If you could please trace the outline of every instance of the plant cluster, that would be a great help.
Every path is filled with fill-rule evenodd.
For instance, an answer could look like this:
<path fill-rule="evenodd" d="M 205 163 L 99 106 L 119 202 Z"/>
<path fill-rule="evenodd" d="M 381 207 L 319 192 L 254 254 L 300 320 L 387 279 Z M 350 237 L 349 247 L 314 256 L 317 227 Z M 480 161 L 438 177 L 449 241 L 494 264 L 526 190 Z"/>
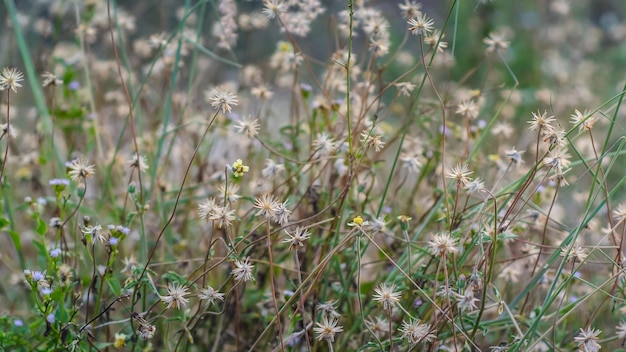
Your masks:
<path fill-rule="evenodd" d="M 626 281 L 624 177 L 624 79 L 605 70 L 623 57 L 626 21 L 619 16 L 623 3 L 597 9 L 598 18 L 586 15 L 595 3 L 555 0 L 542 5 L 447 1 L 428 7 L 413 0 L 399 2 L 266 0 L 261 3 L 229 0 L 191 1 L 156 8 L 98 0 L 38 2 L 31 8 L 6 0 L 7 27 L 0 35 L 0 62 L 10 62 L 0 72 L 0 270 L 7 279 L 0 281 L 0 349 L 11 351 L 495 351 L 618 350 L 626 341 Z"/>

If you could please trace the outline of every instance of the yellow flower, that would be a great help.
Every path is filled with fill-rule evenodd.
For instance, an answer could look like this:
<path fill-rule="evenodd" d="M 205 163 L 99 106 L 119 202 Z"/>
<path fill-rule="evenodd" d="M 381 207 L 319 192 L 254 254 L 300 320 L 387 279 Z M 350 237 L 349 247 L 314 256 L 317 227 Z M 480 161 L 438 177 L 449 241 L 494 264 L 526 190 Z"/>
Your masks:
<path fill-rule="evenodd" d="M 117 349 L 124 347 L 126 343 L 126 335 L 124 334 L 116 333 L 115 336 L 115 340 L 114 345 L 113 343 L 114 348 L 119 348 Z"/>
<path fill-rule="evenodd" d="M 351 220 L 353 221 L 349 223 L 346 225 L 353 227 L 362 227 L 367 225 L 370 223 L 366 220 L 364 220 L 362 216 L 358 215 Z"/>
<path fill-rule="evenodd" d="M 409 222 L 413 219 L 409 216 L 405 215 L 401 215 L 397 217 L 400 222 L 401 229 L 404 231 L 408 230 L 408 226 Z"/>
<path fill-rule="evenodd" d="M 405 215 L 401 215 L 397 217 L 399 221 L 404 222 L 402 223 L 407 223 L 413 219 L 409 216 Z"/>
<path fill-rule="evenodd" d="M 289 42 L 283 41 L 279 41 L 277 47 L 278 45 L 278 50 L 281 52 L 291 52 L 293 51 L 293 47 Z"/>
<path fill-rule="evenodd" d="M 244 165 L 241 159 L 237 159 L 232 165 L 232 169 L 234 177 L 237 178 L 242 176 L 246 173 L 249 172 L 249 166 Z"/>

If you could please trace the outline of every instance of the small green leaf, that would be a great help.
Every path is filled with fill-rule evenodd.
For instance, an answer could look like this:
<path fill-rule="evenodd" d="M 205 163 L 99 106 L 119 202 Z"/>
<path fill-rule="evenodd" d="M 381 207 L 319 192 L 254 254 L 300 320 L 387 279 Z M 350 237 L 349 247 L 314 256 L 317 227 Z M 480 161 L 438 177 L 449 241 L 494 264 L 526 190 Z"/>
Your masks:
<path fill-rule="evenodd" d="M 60 288 L 56 288 L 58 289 L 53 290 L 50 296 L 51 300 L 55 301 L 59 301 L 63 298 L 64 294 L 63 289 Z"/>
<path fill-rule="evenodd" d="M 125 222 L 125 226 L 130 227 L 131 224 L 134 218 L 137 214 L 136 212 L 130 212 L 127 216 Z"/>
<path fill-rule="evenodd" d="M 14 245 L 15 249 L 18 254 L 21 266 L 24 267 L 24 260 L 23 253 L 21 249 L 21 241 L 19 233 L 15 231 L 9 230 L 8 233 Z"/>
<path fill-rule="evenodd" d="M 119 280 L 115 278 L 111 277 L 107 277 L 106 279 L 107 283 L 111 289 L 113 291 L 114 295 L 119 296 L 121 295 L 121 284 Z"/>
<path fill-rule="evenodd" d="M 36 248 L 37 249 L 39 265 L 43 267 L 46 267 L 48 259 L 48 253 L 45 245 L 41 242 L 34 240 L 33 239 L 33 244 Z"/>
<path fill-rule="evenodd" d="M 21 253 L 21 241 L 19 233 L 18 233 L 14 231 L 8 231 L 9 235 L 11 238 L 14 244 L 15 248 L 18 253 Z"/>
<path fill-rule="evenodd" d="M 0 217 L 0 229 L 10 224 L 9 220 L 3 217 Z"/>
<path fill-rule="evenodd" d="M 36 232 L 41 235 L 45 235 L 47 231 L 47 225 L 43 219 L 39 218 L 37 220 L 37 225 Z"/>
<path fill-rule="evenodd" d="M 381 351 L 380 346 L 380 345 L 374 342 L 368 342 L 368 343 L 361 347 L 358 351 Z"/>
<path fill-rule="evenodd" d="M 32 240 L 33 244 L 36 248 L 39 255 L 45 257 L 47 257 L 47 251 L 45 246 L 43 243 L 36 240 Z"/>
<path fill-rule="evenodd" d="M 184 277 L 173 271 L 170 271 L 166 273 L 161 276 L 166 280 L 169 281 L 183 285 L 189 285 L 190 282 Z"/>

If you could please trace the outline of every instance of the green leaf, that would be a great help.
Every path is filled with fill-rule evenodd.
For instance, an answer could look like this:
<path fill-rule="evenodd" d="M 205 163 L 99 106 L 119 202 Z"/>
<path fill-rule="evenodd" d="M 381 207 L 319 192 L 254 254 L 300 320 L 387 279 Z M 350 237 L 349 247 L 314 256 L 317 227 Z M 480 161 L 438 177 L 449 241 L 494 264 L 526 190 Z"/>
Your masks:
<path fill-rule="evenodd" d="M 121 294 L 121 284 L 119 280 L 115 278 L 111 277 L 107 277 L 106 280 L 107 283 L 115 295 L 119 297 Z"/>
<path fill-rule="evenodd" d="M 374 287 L 374 282 L 365 282 L 361 284 L 361 287 L 360 292 L 363 294 L 367 294 L 373 291 Z"/>
<path fill-rule="evenodd" d="M 381 351 L 380 346 L 380 345 L 374 342 L 369 342 L 357 350 L 360 352 L 361 351 Z"/>
<path fill-rule="evenodd" d="M 40 218 L 38 218 L 37 221 L 37 225 L 36 232 L 41 235 L 45 235 L 47 231 L 47 225 L 45 221 Z"/>
<path fill-rule="evenodd" d="M 14 244 L 16 250 L 21 256 L 21 241 L 19 233 L 18 233 L 14 231 L 8 231 L 9 235 L 11 238 Z"/>
<path fill-rule="evenodd" d="M 55 301 L 59 301 L 63 299 L 64 293 L 62 288 L 58 288 L 54 290 L 53 290 L 50 296 L 51 300 Z"/>
<path fill-rule="evenodd" d="M 129 282 L 125 282 L 124 290 L 127 291 L 131 289 L 132 288 L 137 286 L 137 281 L 133 280 Z"/>
<path fill-rule="evenodd" d="M 36 240 L 31 241 L 37 250 L 38 256 L 38 261 L 39 265 L 43 268 L 47 267 L 48 259 L 48 253 L 45 244 Z"/>
<path fill-rule="evenodd" d="M 130 227 L 131 224 L 134 218 L 137 214 L 136 212 L 130 212 L 127 216 L 125 222 L 125 226 Z"/>
<path fill-rule="evenodd" d="M 173 271 L 170 271 L 162 275 L 162 279 L 163 278 L 174 283 L 177 283 L 183 285 L 189 285 L 190 282 L 184 277 Z"/>
<path fill-rule="evenodd" d="M 3 217 L 0 217 L 0 229 L 10 224 L 9 220 Z"/>

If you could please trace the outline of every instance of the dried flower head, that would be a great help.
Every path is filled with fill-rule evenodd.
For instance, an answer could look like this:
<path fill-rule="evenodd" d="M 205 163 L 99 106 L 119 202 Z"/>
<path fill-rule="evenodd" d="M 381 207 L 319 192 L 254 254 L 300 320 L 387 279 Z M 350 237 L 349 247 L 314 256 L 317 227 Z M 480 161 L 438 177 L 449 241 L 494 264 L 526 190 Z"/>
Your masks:
<path fill-rule="evenodd" d="M 267 100 L 271 99 L 274 93 L 270 90 L 269 90 L 267 86 L 263 85 L 262 85 L 255 87 L 251 88 L 251 94 L 257 98 L 261 100 Z"/>
<path fill-rule="evenodd" d="M 245 282 L 250 281 L 255 279 L 252 275 L 252 270 L 254 266 L 249 263 L 249 259 L 247 256 L 243 261 L 237 260 L 234 261 L 235 268 L 232 271 L 234 278 L 236 282 Z"/>
<path fill-rule="evenodd" d="M 235 184 L 227 184 L 223 183 L 225 184 L 220 184 L 218 187 L 218 197 L 223 200 L 225 199 L 229 202 L 234 203 L 238 201 L 238 200 L 242 197 L 236 193 L 239 189 L 239 185 Z"/>
<path fill-rule="evenodd" d="M 420 343 L 429 343 L 433 341 L 436 337 L 431 331 L 430 324 L 421 324 L 421 320 L 412 320 L 409 322 L 403 321 L 400 331 L 405 339 L 406 338 L 411 346 Z"/>
<path fill-rule="evenodd" d="M 73 181 L 78 182 L 82 181 L 87 178 L 91 178 L 95 173 L 95 165 L 89 163 L 89 159 L 85 158 L 78 158 L 71 161 L 68 167 L 69 169 L 68 175 Z"/>
<path fill-rule="evenodd" d="M 131 273 L 138 264 L 138 263 L 135 257 L 132 254 L 128 257 L 123 258 L 123 260 L 124 268 L 119 272 L 123 273 L 126 272 Z"/>
<path fill-rule="evenodd" d="M 430 46 L 430 47 L 438 52 L 444 52 L 444 48 L 445 50 L 448 46 L 448 43 L 446 41 L 442 41 L 446 34 L 442 34 L 439 30 L 434 30 L 431 34 L 427 35 L 424 39 L 424 43 Z"/>
<path fill-rule="evenodd" d="M 479 114 L 479 107 L 477 103 L 473 100 L 467 100 L 469 101 L 465 101 L 458 103 L 456 113 L 459 114 L 464 117 L 470 119 L 475 119 Z"/>
<path fill-rule="evenodd" d="M 241 134 L 246 135 L 249 139 L 253 139 L 258 133 L 259 127 L 258 119 L 252 119 L 251 117 L 247 117 L 237 121 L 234 125 L 234 127 L 240 135 Z"/>
<path fill-rule="evenodd" d="M 543 131 L 544 138 L 543 141 L 549 144 L 550 148 L 556 147 L 563 148 L 567 146 L 566 131 L 559 126 L 558 126 L 551 129 Z"/>
<path fill-rule="evenodd" d="M 565 149 L 557 149 L 549 152 L 548 156 L 544 160 L 544 164 L 556 170 L 556 172 L 562 172 L 569 167 L 570 163 L 570 156 Z"/>
<path fill-rule="evenodd" d="M 503 54 L 507 49 L 509 45 L 509 42 L 505 40 L 504 34 L 494 33 L 490 33 L 488 37 L 482 41 L 487 45 L 487 53 Z"/>
<path fill-rule="evenodd" d="M 106 237 L 102 230 L 102 229 L 101 225 L 90 225 L 85 227 L 81 230 L 85 236 L 87 240 L 92 242 L 92 244 L 98 241 L 103 244 L 106 240 Z"/>
<path fill-rule="evenodd" d="M 622 223 L 626 220 L 626 203 L 620 203 L 613 212 L 613 215 L 618 224 Z"/>
<path fill-rule="evenodd" d="M 389 233 L 387 226 L 388 223 L 383 216 L 376 218 L 371 221 L 369 228 L 376 233 L 381 233 L 385 234 Z"/>
<path fill-rule="evenodd" d="M 578 344 L 580 351 L 587 352 L 596 352 L 601 349 L 601 345 L 597 342 L 599 341 L 598 336 L 602 331 L 590 327 L 586 329 L 581 328 L 578 335 L 574 337 L 574 341 Z"/>
<path fill-rule="evenodd" d="M 416 154 L 403 154 L 405 153 L 401 154 L 399 159 L 403 162 L 403 167 L 410 173 L 415 174 L 419 174 L 420 171 L 422 166 L 422 162 L 420 160 L 420 156 Z"/>
<path fill-rule="evenodd" d="M 0 86 L 3 89 L 10 89 L 15 92 L 17 92 L 17 88 L 21 88 L 23 86 L 19 82 L 23 81 L 23 74 L 15 68 L 11 68 L 5 67 L 0 75 Z"/>
<path fill-rule="evenodd" d="M 465 190 L 469 193 L 478 193 L 485 192 L 486 188 L 484 182 L 478 177 L 473 180 L 467 183 L 464 187 Z"/>
<path fill-rule="evenodd" d="M 320 303 L 318 306 L 318 310 L 321 312 L 323 317 L 337 318 L 341 315 L 337 312 L 337 302 L 335 301 L 328 301 L 326 302 Z"/>
<path fill-rule="evenodd" d="M 407 19 L 411 18 L 416 17 L 420 14 L 421 4 L 416 2 L 412 0 L 405 0 L 403 4 L 398 4 L 399 8 L 401 11 L 404 18 Z"/>
<path fill-rule="evenodd" d="M 591 131 L 596 121 L 594 117 L 589 115 L 589 113 L 586 109 L 584 112 L 581 112 L 577 109 L 575 109 L 575 113 L 571 115 L 571 123 L 574 125 L 578 125 L 579 129 L 579 132 L 587 131 Z"/>
<path fill-rule="evenodd" d="M 279 209 L 279 204 L 273 196 L 269 194 L 265 194 L 259 198 L 256 197 L 254 207 L 260 210 L 254 216 L 263 216 L 267 219 L 271 219 L 276 217 Z"/>
<path fill-rule="evenodd" d="M 62 80 L 58 79 L 56 75 L 50 72 L 44 72 L 41 77 L 42 79 L 42 87 L 58 86 L 63 84 Z"/>
<path fill-rule="evenodd" d="M 364 145 L 364 148 L 368 149 L 372 147 L 374 148 L 375 152 L 380 152 L 380 150 L 384 148 L 384 146 L 385 142 L 383 142 L 380 135 L 376 134 L 372 134 L 368 131 L 364 130 L 361 134 L 361 141 Z"/>
<path fill-rule="evenodd" d="M 582 247 L 578 245 L 574 245 L 571 249 L 567 247 L 562 248 L 561 251 L 560 255 L 565 258 L 569 261 L 571 261 L 575 263 L 578 262 L 582 262 L 587 258 L 588 254 L 585 248 Z"/>
<path fill-rule="evenodd" d="M 186 286 L 180 285 L 176 283 L 172 284 L 168 284 L 167 288 L 168 294 L 160 297 L 161 301 L 167 304 L 166 310 L 172 307 L 180 309 L 186 306 L 188 302 L 188 299 L 184 297 L 189 294 Z"/>
<path fill-rule="evenodd" d="M 463 312 L 475 310 L 477 308 L 476 304 L 479 300 L 475 297 L 474 292 L 471 288 L 466 288 L 462 294 L 455 293 L 455 295 L 459 309 Z"/>
<path fill-rule="evenodd" d="M 284 226 L 285 225 L 289 222 L 289 219 L 291 215 L 292 211 L 287 208 L 288 202 L 289 201 L 284 201 L 286 202 L 277 202 L 276 213 L 276 214 L 272 219 L 279 224 Z"/>
<path fill-rule="evenodd" d="M 343 327 L 338 325 L 338 319 L 328 319 L 328 317 L 324 316 L 321 322 L 316 322 L 316 326 L 313 330 L 317 335 L 317 340 L 325 340 L 330 343 L 334 342 L 335 335 L 343 331 Z"/>
<path fill-rule="evenodd" d="M 459 252 L 458 245 L 458 240 L 454 238 L 448 233 L 445 232 L 434 235 L 432 240 L 428 244 L 432 255 L 443 258 L 449 254 Z"/>
<path fill-rule="evenodd" d="M 205 287 L 207 288 L 201 289 L 200 294 L 198 294 L 198 298 L 202 300 L 206 300 L 208 305 L 210 305 L 214 304 L 218 301 L 223 302 L 225 294 L 221 293 L 210 286 Z"/>
<path fill-rule="evenodd" d="M 129 161 L 129 165 L 133 168 L 137 168 L 138 169 L 142 172 L 146 171 L 149 167 L 147 162 L 147 158 L 145 156 L 134 153 Z"/>
<path fill-rule="evenodd" d="M 468 176 L 472 174 L 467 164 L 457 164 L 456 166 L 452 167 L 450 171 L 445 177 L 456 180 L 457 185 L 461 185 L 464 186 L 471 181 L 471 178 Z"/>
<path fill-rule="evenodd" d="M 266 178 L 271 177 L 277 176 L 277 175 L 285 170 L 285 168 L 284 164 L 279 164 L 275 162 L 275 161 L 271 159 L 267 159 L 264 167 L 261 172 L 262 176 Z"/>
<path fill-rule="evenodd" d="M 390 311 L 400 300 L 401 292 L 395 292 L 395 288 L 396 288 L 395 284 L 388 285 L 384 283 L 375 288 L 374 300 L 382 304 L 385 311 Z"/>
<path fill-rule="evenodd" d="M 265 0 L 264 3 L 264 7 L 262 11 L 262 12 L 267 18 L 272 19 L 273 19 L 278 16 L 285 11 L 285 4 L 283 0 Z"/>
<path fill-rule="evenodd" d="M 0 138 L 1 138 L 8 134 L 9 137 L 13 138 L 17 137 L 18 134 L 15 127 L 14 128 L 13 123 L 11 123 L 10 127 L 8 123 L 3 123 L 5 124 L 0 124 Z"/>
<path fill-rule="evenodd" d="M 57 276 L 62 286 L 69 286 L 72 282 L 73 279 L 74 281 L 74 273 L 72 272 L 72 268 L 68 265 L 64 263 L 60 265 L 58 270 L 57 271 Z"/>
<path fill-rule="evenodd" d="M 617 335 L 619 339 L 623 340 L 626 339 L 626 321 L 621 321 L 616 327 L 616 335 Z"/>
<path fill-rule="evenodd" d="M 214 214 L 217 207 L 218 207 L 216 203 L 214 198 L 210 198 L 205 201 L 206 202 L 201 203 L 198 205 L 198 209 L 199 217 L 204 220 L 209 221 Z"/>
<path fill-rule="evenodd" d="M 304 242 L 309 239 L 310 235 L 309 231 L 305 228 L 298 226 L 292 233 L 285 231 L 288 237 L 288 238 L 284 239 L 282 243 L 289 243 L 289 250 L 295 250 L 304 247 Z"/>
<path fill-rule="evenodd" d="M 532 131 L 539 130 L 545 133 L 553 130 L 555 128 L 551 124 L 556 121 L 555 116 L 548 116 L 547 110 L 542 113 L 538 110 L 537 113 L 532 112 L 533 118 L 531 121 L 527 121 L 530 125 L 529 129 Z"/>
<path fill-rule="evenodd" d="M 411 18 L 407 21 L 409 27 L 408 30 L 414 35 L 424 36 L 431 32 L 433 29 L 434 24 L 434 20 L 428 17 L 426 14 L 419 12 L 415 17 Z"/>
<path fill-rule="evenodd" d="M 206 98 L 210 103 L 212 107 L 216 110 L 221 110 L 222 113 L 231 112 L 231 106 L 236 106 L 238 102 L 237 96 L 229 91 L 221 91 L 214 88 L 210 93 L 206 94 Z"/>
<path fill-rule="evenodd" d="M 151 339 L 154 335 L 156 331 L 156 327 L 154 325 L 150 324 L 140 324 L 137 331 L 140 336 L 145 340 Z"/>
<path fill-rule="evenodd" d="M 413 84 L 409 82 L 399 82 L 394 85 L 398 88 L 399 94 L 405 96 L 410 97 L 412 92 L 415 88 L 416 86 Z"/>
<path fill-rule="evenodd" d="M 227 227 L 231 225 L 233 220 L 235 220 L 235 210 L 229 210 L 228 206 L 220 207 L 222 206 L 215 206 L 208 220 L 215 221 L 219 228 Z"/>
<path fill-rule="evenodd" d="M 375 320 L 369 318 L 364 322 L 367 326 L 373 333 L 376 337 L 381 338 L 387 334 L 389 328 L 389 324 L 388 320 L 379 317 L 375 317 Z"/>
<path fill-rule="evenodd" d="M 524 153 L 523 151 L 519 151 L 514 147 L 510 150 L 505 151 L 505 156 L 507 160 L 511 165 L 516 166 L 517 166 L 523 163 L 522 154 Z"/>
<path fill-rule="evenodd" d="M 317 135 L 317 139 L 314 140 L 312 145 L 315 151 L 315 156 L 326 157 L 330 155 L 337 149 L 337 144 L 327 133 L 323 132 Z"/>

